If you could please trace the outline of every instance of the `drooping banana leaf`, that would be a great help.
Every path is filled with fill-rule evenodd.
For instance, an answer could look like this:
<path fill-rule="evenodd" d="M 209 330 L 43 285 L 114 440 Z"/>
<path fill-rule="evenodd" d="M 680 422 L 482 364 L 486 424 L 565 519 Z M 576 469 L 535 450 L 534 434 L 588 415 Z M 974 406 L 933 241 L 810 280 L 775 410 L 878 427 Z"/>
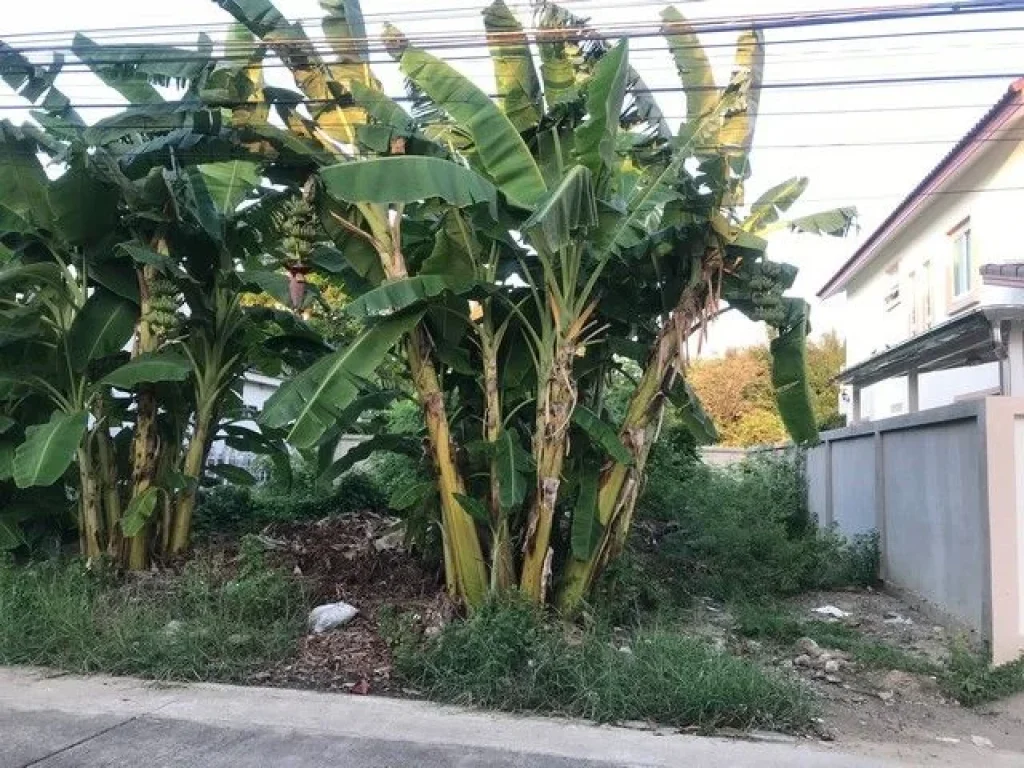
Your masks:
<path fill-rule="evenodd" d="M 70 329 L 67 340 L 68 350 L 72 365 L 76 371 L 83 371 L 89 362 L 121 351 L 131 338 L 138 315 L 138 306 L 102 288 L 97 288 L 77 314 Z"/>
<path fill-rule="evenodd" d="M 675 406 L 677 414 L 698 445 L 708 445 L 716 443 L 719 439 L 719 434 L 711 417 L 706 411 L 696 393 L 685 379 L 680 379 L 669 395 L 670 402 Z"/>
<path fill-rule="evenodd" d="M 418 437 L 407 435 L 381 433 L 372 437 L 347 450 L 343 456 L 334 461 L 319 476 L 318 481 L 325 484 L 331 483 L 357 464 L 369 458 L 376 453 L 392 453 L 417 458 L 421 456 L 423 450 L 421 441 Z"/>
<path fill-rule="evenodd" d="M 272 428 L 290 427 L 287 441 L 300 450 L 314 448 L 334 424 L 338 412 L 346 407 L 359 393 L 361 382 L 373 374 L 391 348 L 420 321 L 422 311 L 387 318 L 372 326 L 347 348 L 326 356 L 312 366 L 283 384 L 267 402 L 260 419 L 261 423 Z"/>
<path fill-rule="evenodd" d="M 470 169 L 452 162 L 438 158 L 417 156 L 394 156 L 342 163 L 321 169 L 320 174 L 328 194 L 338 200 L 354 203 L 377 203 L 384 204 L 407 203 L 439 198 L 453 206 L 464 207 L 485 203 L 491 208 L 492 216 L 496 215 L 497 190 L 489 181 Z"/>
<path fill-rule="evenodd" d="M 109 374 L 100 382 L 100 386 L 109 386 L 124 390 L 130 390 L 142 383 L 155 383 L 169 381 L 184 381 L 192 371 L 192 366 L 188 359 L 177 353 L 169 351 L 160 351 L 140 355 Z"/>
<path fill-rule="evenodd" d="M 483 12 L 483 19 L 495 75 L 496 88 L 502 108 L 519 133 L 538 126 L 543 113 L 541 86 L 534 65 L 529 43 L 521 24 L 512 13 L 503 0 L 495 0 Z"/>
<path fill-rule="evenodd" d="M 27 427 L 25 440 L 16 450 L 13 463 L 13 474 L 16 485 L 20 488 L 51 485 L 61 478 L 74 460 L 78 448 L 86 432 L 88 416 L 83 410 L 69 413 L 58 412 L 46 423 Z"/>
<path fill-rule="evenodd" d="M 21 130 L 5 120 L 0 122 L 0 232 L 32 232 L 39 226 L 46 228 L 50 221 L 50 211 L 47 198 L 49 184 L 44 170 L 36 155 L 39 147 L 38 142 Z"/>
<path fill-rule="evenodd" d="M 74 125 L 82 125 L 81 117 L 70 107 L 70 99 L 53 84 L 63 68 L 64 58 L 62 54 L 56 52 L 50 66 L 45 68 L 32 62 L 15 48 L 0 40 L 0 78 L 21 97 L 34 104 L 41 103 L 48 112 L 41 113 L 48 116 L 60 115 L 62 120 Z"/>
<path fill-rule="evenodd" d="M 225 43 L 225 59 L 217 62 L 212 72 L 203 84 L 200 95 L 204 103 L 230 105 L 232 125 L 236 127 L 266 124 L 269 112 L 269 104 L 264 92 L 264 74 L 263 63 L 266 47 L 256 44 L 256 39 L 251 30 L 237 21 L 231 25 Z"/>
<path fill-rule="evenodd" d="M 547 190 L 543 177 L 522 137 L 511 122 L 486 93 L 448 64 L 423 51 L 411 48 L 403 54 L 401 68 L 404 74 L 414 82 L 472 138 L 476 154 L 486 173 L 511 204 L 531 211 Z"/>
<path fill-rule="evenodd" d="M 536 38 L 541 59 L 541 72 L 545 94 L 549 109 L 558 105 L 575 101 L 579 97 L 578 80 L 583 77 L 582 65 L 586 58 L 580 44 L 583 39 L 591 40 L 591 47 L 602 47 L 603 41 L 586 27 L 587 20 L 577 16 L 553 3 L 545 2 L 538 6 L 535 24 L 537 29 Z"/>
<path fill-rule="evenodd" d="M 355 317 L 363 317 L 397 312 L 440 295 L 446 292 L 457 294 L 464 293 L 476 284 L 457 275 L 425 274 L 386 283 L 360 296 L 345 307 L 346 312 Z"/>
<path fill-rule="evenodd" d="M 759 233 L 778 221 L 785 212 L 796 202 L 806 189 L 809 182 L 808 177 L 793 177 L 769 189 L 752 204 L 748 217 L 742 222 L 741 227 L 745 232 Z"/>
<path fill-rule="evenodd" d="M 575 507 L 573 511 L 571 529 L 571 546 L 573 558 L 583 561 L 588 560 L 603 537 L 604 528 L 600 521 L 598 511 L 598 490 L 600 474 L 600 466 L 588 466 L 585 462 L 579 473 L 580 486 Z"/>
<path fill-rule="evenodd" d="M 772 362 L 771 378 L 780 416 L 789 434 L 795 443 L 807 443 L 817 439 L 818 433 L 807 369 L 806 350 L 806 341 L 809 330 L 809 307 L 803 299 L 785 299 L 788 316 L 786 325 L 780 329 L 779 335 L 770 342 Z"/>
<path fill-rule="evenodd" d="M 495 457 L 498 476 L 499 502 L 503 509 L 509 510 L 522 503 L 526 496 L 528 473 L 530 469 L 530 457 L 516 441 L 516 436 L 510 429 L 502 429 L 495 446 Z"/>
<path fill-rule="evenodd" d="M 779 222 L 779 224 L 796 232 L 841 237 L 847 235 L 857 222 L 858 212 L 855 207 L 842 207 Z"/>
<path fill-rule="evenodd" d="M 113 45 L 101 45 L 79 32 L 72 42 L 72 53 L 107 85 L 115 90 L 131 104 L 148 104 L 165 101 L 153 84 L 164 85 L 188 82 L 197 78 L 211 63 L 211 56 L 207 53 L 169 46 L 149 44 Z"/>
<path fill-rule="evenodd" d="M 578 160 L 592 171 L 595 178 L 599 178 L 604 170 L 610 171 L 616 167 L 616 138 L 626 90 L 628 70 L 628 44 L 624 39 L 600 59 L 586 88 L 586 102 L 588 119 L 575 130 L 575 149 Z"/>
<path fill-rule="evenodd" d="M 572 421 L 578 426 L 590 437 L 594 444 L 602 449 L 612 458 L 621 464 L 633 464 L 633 457 L 623 443 L 614 427 L 600 418 L 595 412 L 579 403 L 572 412 Z"/>

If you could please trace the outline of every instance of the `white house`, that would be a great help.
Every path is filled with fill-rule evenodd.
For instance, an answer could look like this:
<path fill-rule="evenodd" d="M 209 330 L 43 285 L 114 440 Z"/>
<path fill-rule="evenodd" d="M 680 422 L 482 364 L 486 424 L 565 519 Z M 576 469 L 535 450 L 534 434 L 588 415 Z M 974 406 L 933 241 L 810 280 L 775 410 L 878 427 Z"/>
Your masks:
<path fill-rule="evenodd" d="M 1014 83 L 1003 96 L 875 230 L 817 294 L 823 299 L 845 292 L 847 303 L 847 365 L 841 376 L 850 421 L 873 420 L 995 394 L 1024 394 L 1020 375 L 1024 368 L 1021 330 L 1024 319 L 1024 289 L 1013 280 L 983 279 L 983 273 L 998 274 L 998 265 L 1024 261 L 1024 243 L 1015 233 L 1024 218 L 1024 77 Z"/>

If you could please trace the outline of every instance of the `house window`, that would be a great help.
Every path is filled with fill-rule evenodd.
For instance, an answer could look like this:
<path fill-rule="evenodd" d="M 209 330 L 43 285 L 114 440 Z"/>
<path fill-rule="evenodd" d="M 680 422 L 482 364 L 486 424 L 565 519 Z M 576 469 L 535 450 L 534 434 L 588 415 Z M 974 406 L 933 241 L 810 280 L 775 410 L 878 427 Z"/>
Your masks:
<path fill-rule="evenodd" d="M 963 226 L 952 234 L 954 247 L 952 271 L 953 295 L 954 299 L 964 296 L 971 290 L 972 278 L 972 252 L 971 231 L 968 226 Z"/>

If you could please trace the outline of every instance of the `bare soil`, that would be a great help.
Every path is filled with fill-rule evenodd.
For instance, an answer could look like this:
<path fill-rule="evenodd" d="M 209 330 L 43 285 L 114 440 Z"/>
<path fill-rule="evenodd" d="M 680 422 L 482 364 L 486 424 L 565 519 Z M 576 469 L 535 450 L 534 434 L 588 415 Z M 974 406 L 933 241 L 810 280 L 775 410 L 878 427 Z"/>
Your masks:
<path fill-rule="evenodd" d="M 801 676 L 823 702 L 824 731 L 840 742 L 868 742 L 906 745 L 922 750 L 959 745 L 966 749 L 997 749 L 1024 752 L 1024 696 L 975 708 L 965 708 L 942 692 L 935 677 L 891 669 L 875 668 L 854 662 L 844 665 L 838 676 L 841 682 L 831 682 L 818 676 L 813 670 L 790 665 L 800 649 L 794 649 L 792 654 L 772 662 Z M 944 662 L 952 641 L 976 644 L 978 639 L 948 620 L 928 610 L 926 606 L 881 591 L 855 591 L 810 593 L 791 601 L 794 608 L 806 619 L 823 619 L 814 609 L 831 605 L 850 615 L 838 620 L 867 637 L 932 662 Z"/>
<path fill-rule="evenodd" d="M 261 538 L 271 554 L 271 562 L 295 574 L 304 584 L 313 605 L 343 601 L 357 607 L 360 614 L 342 629 L 301 639 L 295 658 L 256 677 L 259 684 L 394 695 L 409 695 L 391 680 L 392 658 L 380 628 L 388 613 L 416 616 L 422 628 L 439 627 L 452 618 L 454 608 L 444 593 L 439 573 L 430 570 L 403 548 L 395 519 L 365 511 L 359 517 L 329 518 L 313 523 L 279 523 L 266 528 Z"/>

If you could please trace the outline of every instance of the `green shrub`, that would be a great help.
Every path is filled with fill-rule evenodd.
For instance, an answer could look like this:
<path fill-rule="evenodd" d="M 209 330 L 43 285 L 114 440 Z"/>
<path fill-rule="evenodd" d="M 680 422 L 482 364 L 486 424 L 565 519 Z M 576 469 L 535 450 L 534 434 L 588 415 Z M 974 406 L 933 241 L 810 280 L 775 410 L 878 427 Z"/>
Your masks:
<path fill-rule="evenodd" d="M 626 640 L 592 630 L 572 639 L 562 627 L 547 623 L 540 610 L 516 598 L 488 604 L 467 620 L 448 625 L 438 637 L 421 643 L 410 642 L 408 632 L 400 635 L 406 640 L 395 647 L 396 673 L 406 682 L 435 700 L 515 711 L 543 712 L 608 721 L 647 720 L 676 726 L 793 728 L 805 726 L 811 714 L 811 701 L 800 686 L 748 661 L 715 652 L 711 647 L 689 638 L 660 631 L 639 631 Z"/>
<path fill-rule="evenodd" d="M 876 538 L 867 536 L 850 543 L 833 532 L 820 532 L 808 512 L 800 459 L 789 456 L 753 458 L 731 468 L 714 468 L 691 462 L 684 456 L 681 460 L 663 459 L 652 465 L 648 485 L 639 505 L 639 522 L 630 543 L 643 579 L 661 580 L 668 592 L 681 600 L 697 595 L 729 600 L 754 601 L 798 593 L 810 589 L 874 583 L 878 561 Z"/>
<path fill-rule="evenodd" d="M 0 663 L 51 666 L 82 673 L 97 672 L 138 675 L 160 679 L 243 681 L 250 675 L 290 656 L 301 633 L 306 607 L 300 586 L 286 573 L 268 568 L 251 551 L 243 556 L 236 572 L 215 561 L 194 560 L 179 578 L 144 576 L 126 583 L 116 583 L 108 576 L 88 571 L 80 561 L 50 561 L 21 567 L 0 563 Z"/>
<path fill-rule="evenodd" d="M 315 520 L 330 516 L 350 514 L 368 509 L 377 510 L 386 508 L 386 498 L 382 489 L 374 479 L 364 473 L 353 471 L 344 475 L 330 492 L 319 491 L 313 486 L 297 483 L 290 492 L 275 486 L 254 489 L 224 484 L 201 492 L 194 525 L 197 535 L 216 533 L 239 535 L 258 531 L 272 522 Z"/>

